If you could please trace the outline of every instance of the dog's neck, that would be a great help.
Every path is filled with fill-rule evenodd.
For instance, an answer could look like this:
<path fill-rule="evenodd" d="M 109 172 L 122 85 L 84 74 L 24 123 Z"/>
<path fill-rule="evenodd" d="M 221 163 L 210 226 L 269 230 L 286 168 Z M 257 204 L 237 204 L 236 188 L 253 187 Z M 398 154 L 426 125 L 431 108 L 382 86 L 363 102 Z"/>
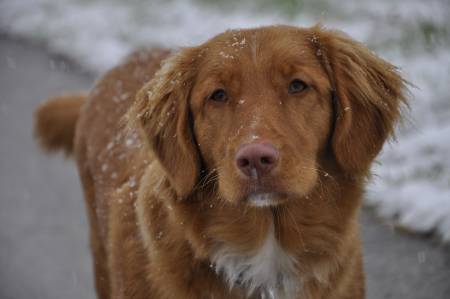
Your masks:
<path fill-rule="evenodd" d="M 221 275 L 231 289 L 236 288 L 241 288 L 248 297 L 253 296 L 257 298 L 282 298 L 289 299 L 293 297 L 298 293 L 301 281 L 297 269 L 297 260 L 283 249 L 276 238 L 273 220 L 272 220 L 269 227 L 266 238 L 260 247 L 254 252 L 250 254 L 244 254 L 233 248 L 232 244 L 218 244 L 214 249 L 210 259 L 215 267 L 217 275 Z"/>
<path fill-rule="evenodd" d="M 195 202 L 177 200 L 166 181 L 149 169 L 143 179 L 142 189 L 136 206 L 136 210 L 141 236 L 145 247 L 155 254 L 159 251 L 154 248 L 159 246 L 158 234 L 150 229 L 151 210 L 155 218 L 167 212 L 167 220 L 176 218 L 176 223 L 171 223 L 177 227 L 172 237 L 176 238 L 183 237 L 192 249 L 193 256 L 205 262 L 205 270 L 210 271 L 214 269 L 217 275 L 218 282 L 248 298 L 270 298 L 291 299 L 300 294 L 305 298 L 313 298 L 311 293 L 319 284 L 328 289 L 331 275 L 337 271 L 342 261 L 340 255 L 334 252 L 316 252 L 315 247 L 305 247 L 304 240 L 296 241 L 289 236 L 300 236 L 298 231 L 299 225 L 295 221 L 292 208 L 301 209 L 300 203 L 272 211 L 267 208 L 241 209 L 220 204 L 220 200 L 210 201 L 211 193 L 197 194 Z M 314 230 L 314 222 L 303 227 L 305 233 L 310 230 L 309 235 L 327 246 L 327 239 L 321 238 L 321 226 Z M 170 229 L 164 232 L 166 239 L 170 234 Z M 213 221 L 205 226 L 204 220 Z M 309 198 L 317 204 L 322 202 Z M 208 230 L 212 224 L 213 230 Z M 180 229 L 185 232 L 180 235 Z M 154 212 L 159 210 L 164 212 Z M 206 218 L 202 218 L 206 214 Z"/>

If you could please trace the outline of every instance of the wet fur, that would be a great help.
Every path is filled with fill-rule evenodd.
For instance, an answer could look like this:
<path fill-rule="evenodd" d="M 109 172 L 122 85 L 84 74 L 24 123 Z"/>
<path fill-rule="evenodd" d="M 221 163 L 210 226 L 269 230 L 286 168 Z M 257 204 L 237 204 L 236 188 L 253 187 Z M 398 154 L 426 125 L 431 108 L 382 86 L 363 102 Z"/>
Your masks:
<path fill-rule="evenodd" d="M 358 210 L 371 163 L 392 131 L 403 101 L 404 82 L 395 68 L 340 32 L 314 27 L 305 29 L 278 26 L 239 31 L 228 31 L 197 47 L 183 49 L 174 55 L 162 50 L 141 50 L 132 55 L 121 65 L 108 72 L 89 93 L 80 114 L 79 106 L 63 100 L 44 105 L 37 114 L 37 133 L 46 148 L 73 151 L 71 141 L 75 135 L 74 150 L 88 208 L 97 293 L 100 298 L 290 298 L 364 298 L 364 281 L 358 223 Z M 232 154 L 239 145 L 255 137 L 274 140 L 286 157 L 279 166 L 278 177 L 271 179 L 272 189 L 290 191 L 279 198 L 281 204 L 275 207 L 254 207 L 245 202 L 245 184 L 233 168 Z M 268 57 L 284 57 L 288 50 L 297 47 L 304 53 L 307 72 L 317 87 L 298 101 L 283 99 L 291 112 L 281 112 L 272 89 L 262 89 L 251 76 L 245 78 L 245 68 L 270 70 L 277 68 Z M 214 85 L 206 80 L 217 66 L 232 74 L 244 70 L 240 84 L 249 84 L 239 89 L 248 105 L 257 99 L 262 105 L 243 112 L 228 114 L 225 109 L 214 117 L 218 107 L 206 107 L 200 95 Z M 321 118 L 308 121 L 306 112 L 289 115 L 297 107 L 309 108 Z M 240 128 L 228 115 L 236 115 L 248 126 Z M 302 143 L 290 142 L 286 134 L 295 134 Z M 223 64 L 224 59 L 239 59 L 239 63 Z M 231 52 L 223 53 L 224 45 L 232 45 Z M 254 73 L 262 82 L 267 79 L 261 73 Z M 55 126 L 62 127 L 62 133 L 52 131 Z M 45 107 L 57 107 L 57 113 Z M 167 58 L 166 62 L 159 68 L 161 61 Z M 334 92 L 337 103 L 331 100 Z M 276 270 L 272 276 L 268 269 Z"/>

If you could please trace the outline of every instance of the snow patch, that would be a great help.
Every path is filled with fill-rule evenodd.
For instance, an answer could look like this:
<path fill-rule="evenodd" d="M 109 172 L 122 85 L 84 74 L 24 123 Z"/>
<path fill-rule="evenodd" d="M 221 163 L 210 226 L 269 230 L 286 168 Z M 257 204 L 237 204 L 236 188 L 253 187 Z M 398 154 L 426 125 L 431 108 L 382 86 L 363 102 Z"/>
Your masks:
<path fill-rule="evenodd" d="M 450 13 L 447 0 L 411 0 L 407 2 L 384 0 L 338 1 L 304 1 L 300 9 L 295 7 L 284 11 L 279 4 L 257 4 L 253 1 L 243 0 L 239 2 L 239 9 L 223 8 L 227 1 L 206 5 L 204 1 L 187 0 L 183 1 L 162 1 L 76 0 L 57 1 L 51 0 L 0 1 L 0 27 L 2 32 L 44 44 L 55 53 L 64 54 L 95 73 L 101 73 L 117 63 L 133 49 L 142 46 L 180 47 L 196 45 L 229 28 L 240 28 L 282 23 L 303 26 L 313 25 L 320 20 L 329 27 L 337 28 L 346 32 L 352 37 L 365 43 L 384 58 L 401 68 L 403 76 L 419 88 L 412 88 L 411 115 L 414 124 L 408 124 L 399 131 L 398 142 L 393 146 L 386 146 L 380 159 L 381 165 L 375 165 L 374 172 L 378 177 L 369 187 L 367 204 L 376 206 L 380 215 L 412 230 L 421 231 L 436 231 L 445 241 L 450 241 L 450 108 L 449 98 L 450 66 L 450 39 L 448 35 L 450 24 Z M 233 37 L 230 43 L 232 55 L 241 48 L 253 45 L 256 40 L 245 40 L 238 30 L 233 30 Z M 7 66 L 15 68 L 15 62 L 6 58 Z M 121 94 L 115 101 L 126 100 L 129 95 Z M 123 88 L 118 81 L 117 90 Z"/>

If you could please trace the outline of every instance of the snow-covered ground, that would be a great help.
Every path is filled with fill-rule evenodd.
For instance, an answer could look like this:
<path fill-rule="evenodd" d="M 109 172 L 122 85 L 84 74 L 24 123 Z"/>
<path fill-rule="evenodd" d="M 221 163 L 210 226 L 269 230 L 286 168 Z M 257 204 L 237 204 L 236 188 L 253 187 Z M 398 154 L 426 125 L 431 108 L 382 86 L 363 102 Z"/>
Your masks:
<path fill-rule="evenodd" d="M 411 88 L 409 120 L 398 130 L 398 142 L 387 145 L 373 170 L 376 175 L 369 187 L 366 203 L 375 206 L 379 215 L 411 230 L 422 232 L 436 231 L 446 242 L 450 240 L 450 2 L 446 0 L 362 0 L 358 1 L 306 0 L 302 1 L 282 0 L 273 4 L 268 0 L 259 1 L 243 0 L 179 0 L 126 1 L 118 0 L 0 0 L 0 32 L 39 42 L 55 53 L 64 54 L 95 73 L 100 73 L 116 63 L 133 48 L 144 45 L 172 47 L 195 45 L 228 28 L 238 28 L 279 23 L 308 26 L 320 21 L 326 26 L 341 29 L 355 38 L 364 42 L 378 54 L 401 68 L 406 79 L 413 83 L 416 87 Z"/>

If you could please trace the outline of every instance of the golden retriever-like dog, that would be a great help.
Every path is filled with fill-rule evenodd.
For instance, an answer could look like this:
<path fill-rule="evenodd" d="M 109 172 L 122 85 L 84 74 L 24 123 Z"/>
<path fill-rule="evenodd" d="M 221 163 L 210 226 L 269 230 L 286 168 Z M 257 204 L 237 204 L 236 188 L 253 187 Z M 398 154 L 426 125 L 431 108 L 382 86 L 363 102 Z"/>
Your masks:
<path fill-rule="evenodd" d="M 124 63 L 108 72 L 88 94 L 66 95 L 48 101 L 38 108 L 36 116 L 36 135 L 47 150 L 62 149 L 76 158 L 87 204 L 98 298 L 161 298 L 188 299 L 211 298 L 364 299 L 364 278 L 358 222 L 358 211 L 371 164 L 392 132 L 405 100 L 405 82 L 394 67 L 342 33 L 317 26 L 310 28 L 272 26 L 253 29 L 229 30 L 196 47 L 184 48 L 173 54 L 164 49 L 140 50 L 128 57 Z"/>

